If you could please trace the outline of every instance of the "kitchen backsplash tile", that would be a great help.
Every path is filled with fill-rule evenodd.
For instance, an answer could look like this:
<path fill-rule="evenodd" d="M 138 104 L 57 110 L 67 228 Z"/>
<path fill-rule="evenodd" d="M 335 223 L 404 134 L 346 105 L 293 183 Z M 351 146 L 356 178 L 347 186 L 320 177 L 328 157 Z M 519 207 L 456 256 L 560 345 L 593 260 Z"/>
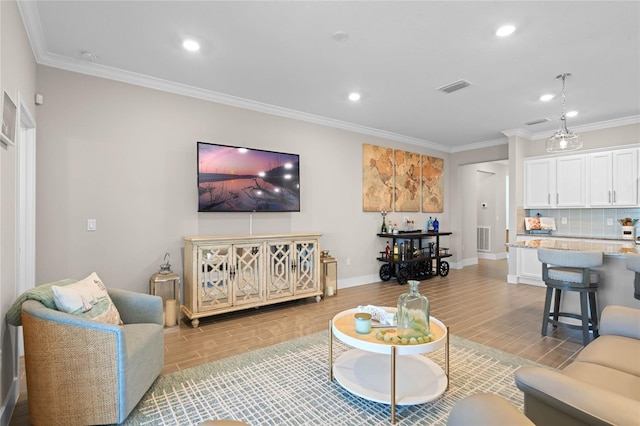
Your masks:
<path fill-rule="evenodd" d="M 526 217 L 534 216 L 539 213 L 542 216 L 555 218 L 557 231 L 551 233 L 557 235 L 596 238 L 621 238 L 622 232 L 621 225 L 618 220 L 627 217 L 640 219 L 640 208 L 630 208 L 626 209 L 531 209 L 525 210 Z M 639 234 L 640 229 L 636 229 L 636 235 Z M 562 223 L 563 218 L 566 218 L 566 223 Z"/>

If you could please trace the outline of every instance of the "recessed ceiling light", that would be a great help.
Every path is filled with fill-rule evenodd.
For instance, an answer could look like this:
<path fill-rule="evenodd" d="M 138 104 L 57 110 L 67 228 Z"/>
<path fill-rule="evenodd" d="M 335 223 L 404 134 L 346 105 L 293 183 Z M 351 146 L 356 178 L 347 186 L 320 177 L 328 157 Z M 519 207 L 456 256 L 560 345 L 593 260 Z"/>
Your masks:
<path fill-rule="evenodd" d="M 578 111 L 568 111 L 566 114 L 567 117 L 574 117 L 578 115 Z"/>
<path fill-rule="evenodd" d="M 539 97 L 540 101 L 546 102 L 549 101 L 555 97 L 555 95 L 553 94 L 545 94 Z"/>
<path fill-rule="evenodd" d="M 349 38 L 349 34 L 343 31 L 337 31 L 332 34 L 332 38 L 336 41 L 341 42 L 347 41 Z"/>
<path fill-rule="evenodd" d="M 515 26 L 511 25 L 506 25 L 501 27 L 496 31 L 496 35 L 502 37 L 508 36 L 512 34 L 515 30 Z"/>
<path fill-rule="evenodd" d="M 199 50 L 200 48 L 200 44 L 195 41 L 190 39 L 186 39 L 182 44 L 185 49 L 191 52 L 195 52 Z"/>
<path fill-rule="evenodd" d="M 353 92 L 348 95 L 349 100 L 350 100 L 354 102 L 359 101 L 361 97 L 360 93 L 354 92 Z"/>

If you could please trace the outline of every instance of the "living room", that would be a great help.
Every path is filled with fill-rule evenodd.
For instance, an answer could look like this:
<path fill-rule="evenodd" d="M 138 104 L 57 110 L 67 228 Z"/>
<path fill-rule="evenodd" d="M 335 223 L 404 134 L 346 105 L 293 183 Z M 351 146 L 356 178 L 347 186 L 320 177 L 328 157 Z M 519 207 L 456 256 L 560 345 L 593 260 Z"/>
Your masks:
<path fill-rule="evenodd" d="M 166 252 L 170 253 L 174 271 L 182 276 L 183 236 L 249 234 L 250 226 L 253 233 L 321 232 L 320 246 L 338 259 L 339 288 L 355 287 L 379 281 L 376 257 L 385 242 L 376 236 L 381 224 L 381 214 L 362 210 L 362 145 L 371 144 L 444 159 L 445 191 L 443 212 L 409 213 L 421 228 L 429 216 L 438 216 L 441 229 L 453 232 L 448 241 L 453 274 L 477 263 L 475 228 L 466 230 L 469 215 L 476 211 L 476 203 L 464 196 L 469 190 L 459 174 L 460 167 L 475 163 L 507 160 L 511 187 L 509 230 L 513 237 L 523 225 L 518 222 L 522 196 L 522 158 L 544 154 L 544 140 L 549 132 L 513 132 L 486 143 L 486 139 L 469 139 L 458 150 L 433 143 L 418 143 L 414 137 L 395 138 L 387 132 L 364 132 L 364 126 L 331 126 L 300 113 L 298 118 L 220 102 L 205 94 L 190 96 L 182 92 L 143 85 L 61 67 L 36 60 L 37 45 L 28 37 L 18 3 L 4 0 L 1 4 L 1 88 L 12 96 L 19 109 L 24 105 L 37 131 L 34 183 L 35 209 L 33 216 L 19 214 L 19 146 L 1 148 L 2 203 L 1 304 L 4 314 L 17 295 L 31 286 L 67 278 L 81 279 L 96 270 L 107 285 L 147 294 L 150 275 L 156 272 Z M 200 141 L 299 154 L 301 165 L 301 207 L 299 213 L 201 213 L 197 212 L 196 143 Z M 585 151 L 638 144 L 640 127 L 637 110 L 621 115 L 570 126 L 582 135 Z M 6 326 L 2 330 L 2 403 L 13 393 L 18 362 L 17 331 Z M 21 220 L 31 221 L 34 245 L 30 263 L 32 273 L 20 266 Z M 558 69 L 558 65 L 544 64 L 538 72 L 548 80 L 548 87 L 557 90 L 556 74 L 576 69 Z M 400 222 L 407 213 L 391 212 L 387 218 Z M 87 219 L 95 219 L 96 231 L 87 231 Z M 630 67 L 637 66 L 638 52 L 628 59 Z M 556 102 L 552 121 L 555 126 L 560 104 Z M 567 97 L 571 100 L 573 80 L 568 81 Z M 36 93 L 44 97 L 41 106 L 34 103 Z"/>

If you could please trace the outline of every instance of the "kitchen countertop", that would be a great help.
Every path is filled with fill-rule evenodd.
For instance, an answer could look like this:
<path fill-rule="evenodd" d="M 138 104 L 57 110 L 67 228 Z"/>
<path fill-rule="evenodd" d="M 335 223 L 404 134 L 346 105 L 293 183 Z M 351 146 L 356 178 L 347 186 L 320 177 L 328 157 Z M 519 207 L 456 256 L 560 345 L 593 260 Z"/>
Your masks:
<path fill-rule="evenodd" d="M 636 245 L 634 241 L 610 240 L 602 240 L 598 242 L 588 241 L 572 241 L 560 239 L 554 239 L 554 237 L 546 237 L 527 241 L 520 241 L 513 243 L 507 243 L 506 246 L 516 248 L 539 248 L 539 247 L 551 249 L 578 251 L 589 251 L 602 252 L 606 256 L 626 257 L 629 254 L 640 254 L 640 246 Z"/>
<path fill-rule="evenodd" d="M 518 233 L 517 236 L 537 237 L 541 239 L 550 238 L 568 239 L 585 240 L 606 241 L 606 242 L 610 241 L 622 243 L 632 242 L 635 240 L 623 240 L 622 238 L 606 237 L 581 236 L 577 236 L 565 234 L 559 234 L 553 233 L 549 234 L 537 233 L 539 234 L 531 233 Z"/>

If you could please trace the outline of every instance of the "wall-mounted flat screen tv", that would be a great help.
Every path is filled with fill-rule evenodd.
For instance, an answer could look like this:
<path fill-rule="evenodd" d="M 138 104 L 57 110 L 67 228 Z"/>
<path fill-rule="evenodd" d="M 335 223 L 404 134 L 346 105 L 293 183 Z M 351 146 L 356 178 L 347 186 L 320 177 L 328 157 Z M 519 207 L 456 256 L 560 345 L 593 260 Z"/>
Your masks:
<path fill-rule="evenodd" d="M 197 142 L 198 177 L 198 212 L 300 212 L 300 186 L 299 155 L 255 149 L 200 142 Z"/>

